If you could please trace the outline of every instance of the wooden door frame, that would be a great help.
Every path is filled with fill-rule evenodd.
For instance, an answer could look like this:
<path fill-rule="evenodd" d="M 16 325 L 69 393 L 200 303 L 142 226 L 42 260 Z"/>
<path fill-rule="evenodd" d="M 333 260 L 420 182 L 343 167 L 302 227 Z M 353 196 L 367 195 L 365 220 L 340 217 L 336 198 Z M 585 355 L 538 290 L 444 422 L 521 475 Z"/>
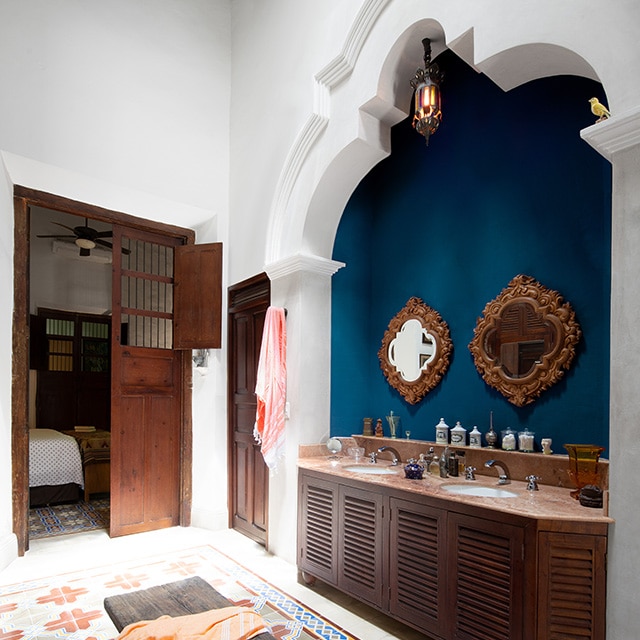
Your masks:
<path fill-rule="evenodd" d="M 36 206 L 77 216 L 184 239 L 185 244 L 194 244 L 196 234 L 193 230 L 148 220 L 14 184 L 14 296 L 12 334 L 12 433 L 11 437 L 12 457 L 12 496 L 13 530 L 18 542 L 18 553 L 21 557 L 28 549 L 29 475 L 28 470 L 29 448 L 28 436 L 29 420 L 29 313 L 30 297 L 29 293 L 30 275 L 30 207 Z M 181 485 L 180 490 L 180 526 L 189 526 L 192 500 L 192 421 L 191 415 L 192 373 L 190 351 L 181 351 L 180 376 L 182 388 L 180 466 Z"/>

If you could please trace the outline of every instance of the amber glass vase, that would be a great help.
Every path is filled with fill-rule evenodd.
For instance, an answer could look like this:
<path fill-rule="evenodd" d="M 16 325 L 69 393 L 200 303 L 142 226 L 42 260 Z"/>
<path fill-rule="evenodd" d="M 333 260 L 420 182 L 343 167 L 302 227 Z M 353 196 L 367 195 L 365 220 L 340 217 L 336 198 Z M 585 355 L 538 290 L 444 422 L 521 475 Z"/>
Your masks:
<path fill-rule="evenodd" d="M 600 481 L 598 467 L 598 462 L 601 454 L 606 448 L 596 445 L 574 444 L 565 444 L 564 447 L 567 451 L 569 455 L 569 476 L 577 488 L 571 492 L 571 496 L 578 500 L 580 491 L 584 486 L 591 485 L 600 486 Z"/>

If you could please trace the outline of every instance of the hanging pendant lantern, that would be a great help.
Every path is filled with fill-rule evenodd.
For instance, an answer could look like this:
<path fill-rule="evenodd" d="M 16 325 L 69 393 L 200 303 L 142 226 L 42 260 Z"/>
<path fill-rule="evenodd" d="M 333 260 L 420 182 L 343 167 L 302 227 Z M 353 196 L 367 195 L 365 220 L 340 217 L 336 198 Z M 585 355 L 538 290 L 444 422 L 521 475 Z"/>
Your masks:
<path fill-rule="evenodd" d="M 440 83 L 442 79 L 442 75 L 437 64 L 431 62 L 431 47 L 429 37 L 422 40 L 424 51 L 424 69 L 419 68 L 410 83 L 414 90 L 414 116 L 412 125 L 417 132 L 424 136 L 428 145 L 430 136 L 438 129 L 442 118 Z"/>

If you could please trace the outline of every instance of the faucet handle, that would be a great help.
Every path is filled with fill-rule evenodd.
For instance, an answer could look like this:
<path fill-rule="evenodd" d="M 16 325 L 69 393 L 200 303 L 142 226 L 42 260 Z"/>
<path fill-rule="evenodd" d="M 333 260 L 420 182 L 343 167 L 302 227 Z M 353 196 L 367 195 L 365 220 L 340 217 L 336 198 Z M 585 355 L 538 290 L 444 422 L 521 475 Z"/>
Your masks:
<path fill-rule="evenodd" d="M 377 463 L 377 452 L 374 451 L 369 454 L 369 459 L 370 463 L 374 464 Z"/>
<path fill-rule="evenodd" d="M 541 477 L 534 475 L 530 475 L 525 478 L 526 479 L 528 483 L 526 489 L 530 491 L 538 491 L 539 489 L 537 482 L 542 479 L 541 478 Z"/>
<path fill-rule="evenodd" d="M 477 467 L 469 466 L 465 468 L 465 479 L 471 481 L 477 480 L 476 479 L 475 474 L 476 468 Z"/>

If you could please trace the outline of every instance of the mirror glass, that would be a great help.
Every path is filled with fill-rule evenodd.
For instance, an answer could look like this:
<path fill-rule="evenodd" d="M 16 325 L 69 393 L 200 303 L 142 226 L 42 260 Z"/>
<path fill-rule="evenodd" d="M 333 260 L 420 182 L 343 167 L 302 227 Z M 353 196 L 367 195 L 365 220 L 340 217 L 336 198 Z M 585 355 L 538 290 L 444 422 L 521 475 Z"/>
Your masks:
<path fill-rule="evenodd" d="M 496 327 L 488 331 L 485 340 L 486 353 L 501 366 L 505 375 L 510 378 L 522 378 L 533 372 L 536 365 L 540 365 L 544 356 L 553 352 L 557 347 L 558 332 L 554 329 L 554 324 L 544 319 L 531 302 L 527 301 L 506 303 L 496 320 Z"/>
<path fill-rule="evenodd" d="M 542 392 L 556 383 L 570 366 L 575 354 L 575 347 L 581 336 L 581 330 L 575 318 L 575 314 L 568 302 L 564 302 L 558 292 L 548 289 L 529 276 L 521 275 L 515 277 L 496 299 L 487 304 L 482 317 L 478 319 L 473 339 L 469 345 L 477 369 L 486 383 L 500 391 L 509 401 L 518 406 L 529 404 L 539 397 Z"/>
<path fill-rule="evenodd" d="M 388 381 L 411 405 L 417 403 L 433 388 L 437 385 L 448 368 L 452 346 L 448 327 L 437 312 L 423 302 L 420 298 L 411 297 L 405 306 L 391 321 L 385 334 L 378 354 L 382 370 Z"/>
<path fill-rule="evenodd" d="M 422 325 L 418 319 L 414 318 L 406 321 L 389 345 L 388 354 L 389 361 L 405 381 L 412 382 L 417 380 L 436 356 L 436 341 Z"/>

